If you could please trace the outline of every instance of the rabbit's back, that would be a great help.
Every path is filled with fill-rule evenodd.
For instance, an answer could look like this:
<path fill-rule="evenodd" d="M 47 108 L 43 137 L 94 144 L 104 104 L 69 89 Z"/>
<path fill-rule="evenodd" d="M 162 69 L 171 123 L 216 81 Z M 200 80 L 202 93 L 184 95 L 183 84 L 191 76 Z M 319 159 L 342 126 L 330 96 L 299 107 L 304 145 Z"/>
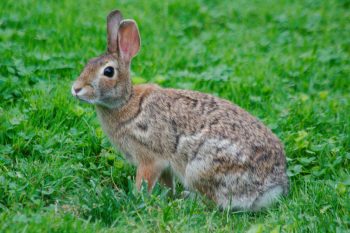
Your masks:
<path fill-rule="evenodd" d="M 167 89 L 158 89 L 150 98 L 145 110 L 153 121 L 150 125 L 164 124 L 157 132 L 164 132 L 168 135 L 159 136 L 159 138 L 168 138 L 170 143 L 168 147 L 172 165 L 176 167 L 184 177 L 185 184 L 206 194 L 223 206 L 227 206 L 232 202 L 236 202 L 235 207 L 244 209 L 259 208 L 258 203 L 259 199 L 266 191 L 271 191 L 272 195 L 278 195 L 280 191 L 286 193 L 288 188 L 288 180 L 286 174 L 286 161 L 283 147 L 279 139 L 257 119 L 239 107 L 229 102 L 207 94 L 191 91 Z M 231 199 L 226 197 L 236 197 Z"/>

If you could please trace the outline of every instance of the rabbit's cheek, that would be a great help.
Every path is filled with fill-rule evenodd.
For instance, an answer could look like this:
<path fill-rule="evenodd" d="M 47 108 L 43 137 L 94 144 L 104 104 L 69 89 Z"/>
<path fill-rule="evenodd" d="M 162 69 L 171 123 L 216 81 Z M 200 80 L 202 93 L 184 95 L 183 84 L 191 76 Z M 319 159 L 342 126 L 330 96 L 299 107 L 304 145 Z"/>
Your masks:
<path fill-rule="evenodd" d="M 116 82 L 116 80 L 112 79 L 106 79 L 104 80 L 99 83 L 100 85 L 99 84 L 99 89 L 104 92 L 109 91 L 110 91 L 115 88 Z"/>
<path fill-rule="evenodd" d="M 85 96 L 90 99 L 92 99 L 96 98 L 94 89 L 90 87 L 89 88 L 88 86 L 87 91 Z"/>

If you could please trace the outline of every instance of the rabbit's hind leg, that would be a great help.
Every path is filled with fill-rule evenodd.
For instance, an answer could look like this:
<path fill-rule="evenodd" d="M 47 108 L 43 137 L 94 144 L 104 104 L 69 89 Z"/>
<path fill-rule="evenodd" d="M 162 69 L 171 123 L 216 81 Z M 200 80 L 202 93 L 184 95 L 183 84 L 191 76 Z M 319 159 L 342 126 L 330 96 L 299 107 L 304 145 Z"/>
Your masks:
<path fill-rule="evenodd" d="M 223 209 L 250 210 L 258 195 L 258 193 L 246 179 L 244 172 L 238 171 L 235 172 L 231 171 L 229 172 L 225 170 L 222 172 L 213 170 L 207 161 L 200 159 L 202 160 L 193 161 L 186 169 L 185 185 L 194 190 L 198 191 L 214 201 Z"/>
<path fill-rule="evenodd" d="M 208 165 L 208 162 L 203 159 L 196 159 L 187 165 L 184 180 L 184 186 L 190 190 L 197 191 L 205 195 L 209 198 L 215 201 L 216 201 L 215 193 L 215 189 L 217 182 L 214 176 L 207 171 L 210 170 L 210 165 Z"/>

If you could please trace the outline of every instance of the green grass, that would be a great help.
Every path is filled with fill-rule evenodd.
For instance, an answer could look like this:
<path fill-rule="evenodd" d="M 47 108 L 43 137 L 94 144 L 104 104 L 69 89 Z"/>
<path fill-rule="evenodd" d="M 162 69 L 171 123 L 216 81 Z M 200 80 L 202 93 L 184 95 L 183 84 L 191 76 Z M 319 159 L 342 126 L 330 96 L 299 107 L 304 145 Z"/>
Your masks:
<path fill-rule="evenodd" d="M 349 0 L 263 1 L 212 1 L 196 0 L 190 4 L 187 0 L 109 1 L 100 2 L 74 1 L 9 1 L 0 1 L 0 224 L 0 232 L 145 232 L 234 232 L 350 232 L 350 26 L 350 4 Z M 185 88 L 211 93 L 230 100 L 243 107 L 266 123 L 284 142 L 288 159 L 288 171 L 291 181 L 291 194 L 269 209 L 258 213 L 240 213 L 221 211 L 203 197 L 184 199 L 181 194 L 182 186 L 177 185 L 178 193 L 175 197 L 168 196 L 165 188 L 157 186 L 152 195 L 136 192 L 133 185 L 135 169 L 124 160 L 119 152 L 115 151 L 102 132 L 92 106 L 78 102 L 70 95 L 70 87 L 87 60 L 102 53 L 106 49 L 105 17 L 114 8 L 121 8 L 126 18 L 133 18 L 138 22 L 142 38 L 142 50 L 133 62 L 132 71 L 135 82 L 154 82 L 165 87 Z"/>

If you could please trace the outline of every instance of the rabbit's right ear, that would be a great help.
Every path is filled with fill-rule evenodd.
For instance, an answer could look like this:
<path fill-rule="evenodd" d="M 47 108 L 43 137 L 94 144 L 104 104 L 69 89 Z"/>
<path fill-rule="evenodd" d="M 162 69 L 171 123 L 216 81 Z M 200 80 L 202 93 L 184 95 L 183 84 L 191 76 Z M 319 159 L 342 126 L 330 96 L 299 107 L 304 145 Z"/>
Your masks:
<path fill-rule="evenodd" d="M 108 16 L 107 17 L 107 49 L 109 53 L 116 53 L 118 49 L 118 32 L 120 24 L 120 23 L 122 20 L 122 15 L 120 11 L 119 10 L 115 10 L 111 12 L 110 12 Z"/>
<path fill-rule="evenodd" d="M 130 19 L 128 20 L 123 20 L 120 25 L 118 33 L 118 51 L 120 56 L 125 62 L 129 63 L 133 57 L 137 54 L 140 48 L 140 44 L 141 42 L 139 32 L 137 25 L 135 21 Z"/>

